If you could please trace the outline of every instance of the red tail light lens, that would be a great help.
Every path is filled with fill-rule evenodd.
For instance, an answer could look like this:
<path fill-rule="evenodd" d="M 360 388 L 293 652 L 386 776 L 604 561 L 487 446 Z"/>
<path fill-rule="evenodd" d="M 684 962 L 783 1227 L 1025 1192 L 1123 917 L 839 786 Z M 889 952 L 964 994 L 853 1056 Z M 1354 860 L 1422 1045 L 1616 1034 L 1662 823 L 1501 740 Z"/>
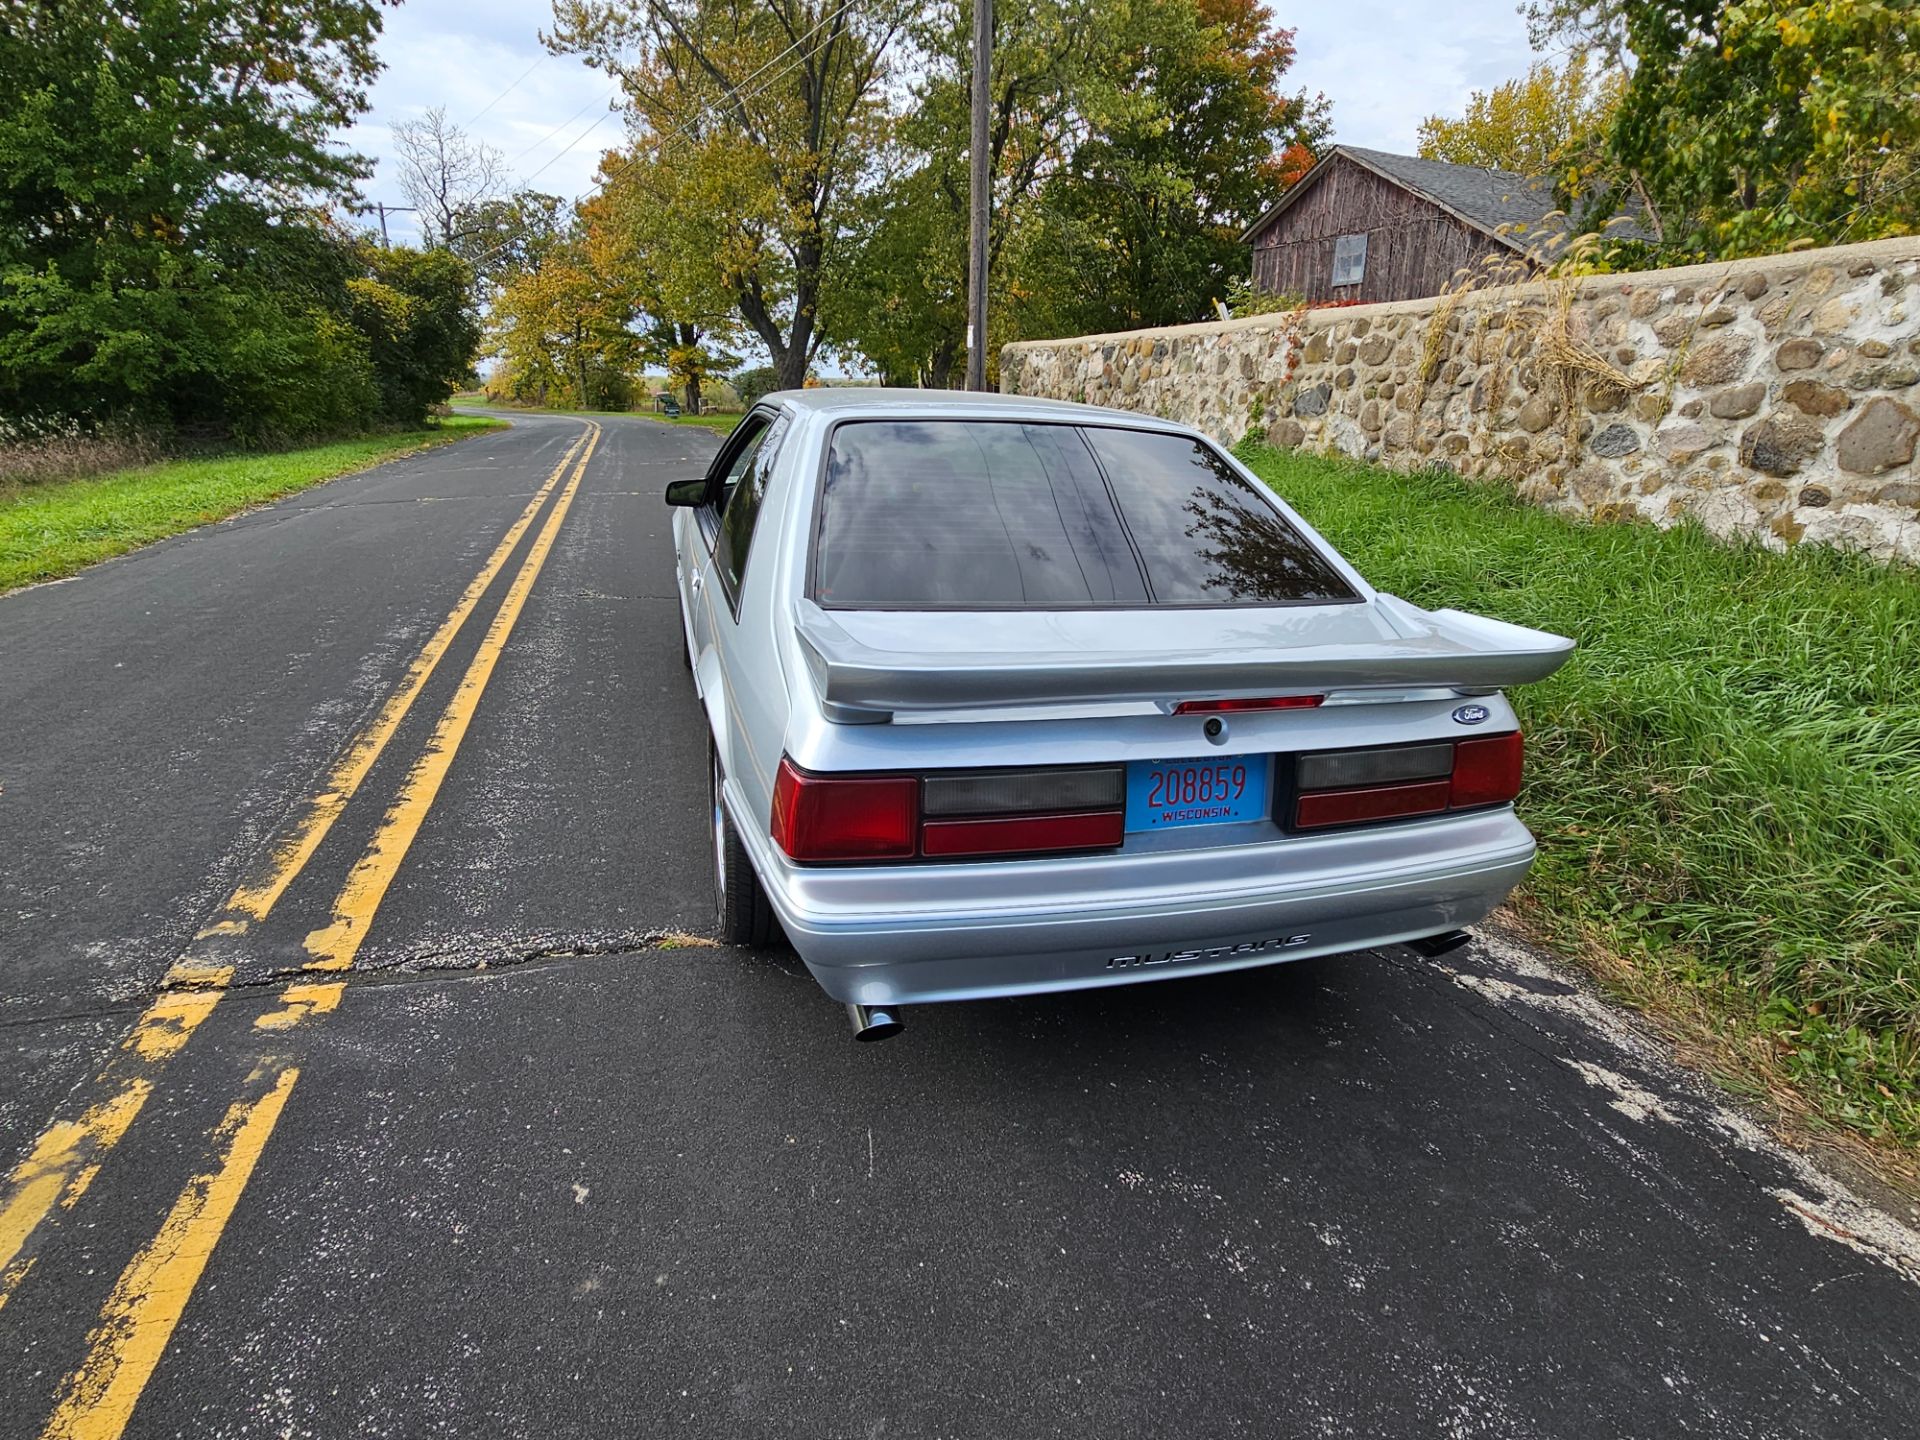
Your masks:
<path fill-rule="evenodd" d="M 1509 803 L 1517 797 L 1521 787 L 1523 741 L 1519 731 L 1466 741 L 1303 755 L 1297 758 L 1294 828 L 1307 829 L 1372 822 Z"/>
<path fill-rule="evenodd" d="M 1300 829 L 1350 824 L 1441 812 L 1449 807 L 1449 783 L 1443 780 L 1422 783 L 1302 794 L 1297 801 L 1296 824 Z"/>
<path fill-rule="evenodd" d="M 1173 713 L 1177 715 L 1215 713 L 1237 713 L 1241 712 L 1315 708 L 1324 702 L 1325 696 L 1317 694 L 1256 698 L 1240 698 L 1182 701 L 1175 706 Z"/>
<path fill-rule="evenodd" d="M 1517 797 L 1521 788 L 1523 764 L 1523 737 L 1518 731 L 1507 734 L 1458 742 L 1456 746 L 1450 801 L 1453 808 L 1509 803 Z"/>
<path fill-rule="evenodd" d="M 1124 837 L 1124 812 L 1118 811 L 1057 815 L 1041 815 L 928 822 L 921 837 L 925 855 L 932 857 L 998 854 L 1021 854 L 1106 848 L 1120 845 Z"/>
<path fill-rule="evenodd" d="M 840 779 L 803 773 L 783 757 L 777 774 L 772 809 L 772 839 L 789 857 L 801 861 L 843 861 L 912 858 L 916 851 L 918 812 L 918 781 L 912 776 Z"/>

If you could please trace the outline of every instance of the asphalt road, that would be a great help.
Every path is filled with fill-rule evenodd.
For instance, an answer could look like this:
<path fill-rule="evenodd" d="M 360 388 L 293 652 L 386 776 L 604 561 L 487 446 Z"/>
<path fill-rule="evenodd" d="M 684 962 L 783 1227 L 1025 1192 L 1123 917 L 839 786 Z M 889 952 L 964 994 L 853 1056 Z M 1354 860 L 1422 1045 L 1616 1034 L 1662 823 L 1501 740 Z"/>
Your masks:
<path fill-rule="evenodd" d="M 861 1047 L 794 959 L 710 946 L 703 723 L 681 666 L 663 484 L 698 467 L 718 442 L 697 428 L 525 416 L 512 428 L 352 477 L 0 602 L 0 1334 L 0 1438 L 51 1436 L 1912 1436 L 1920 1421 L 1920 1216 L 1878 1212 L 1777 1147 L 1551 963 L 1496 933 L 1442 964 L 1394 950 L 1097 994 L 918 1009 L 903 1039 Z"/>

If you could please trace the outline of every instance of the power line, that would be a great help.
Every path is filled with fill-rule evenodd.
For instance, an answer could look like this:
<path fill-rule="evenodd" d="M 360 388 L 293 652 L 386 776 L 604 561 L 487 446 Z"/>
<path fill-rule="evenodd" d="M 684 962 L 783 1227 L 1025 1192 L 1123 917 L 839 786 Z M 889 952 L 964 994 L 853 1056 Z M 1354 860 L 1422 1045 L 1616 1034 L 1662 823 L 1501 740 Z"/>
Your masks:
<path fill-rule="evenodd" d="M 744 113 L 746 101 L 765 92 L 776 81 L 819 53 L 819 49 L 799 57 L 757 86 L 751 84 L 778 62 L 798 50 L 824 26 L 852 7 L 856 0 L 844 0 L 836 9 L 824 15 L 813 27 L 732 89 L 730 94 L 706 103 L 690 120 L 655 138 L 660 143 L 673 139 L 691 139 L 690 130 L 701 121 L 709 117 L 715 109 L 729 103 L 738 105 Z M 610 182 L 638 161 L 638 156 L 621 162 L 604 179 L 596 178 L 589 189 L 599 188 Z M 575 196 L 576 204 L 585 196 Z"/>
<path fill-rule="evenodd" d="M 508 162 L 509 166 L 517 165 L 521 159 L 541 148 L 583 115 L 596 103 L 609 103 L 613 97 L 592 97 L 571 115 L 550 131 L 538 141 L 521 152 Z"/>
<path fill-rule="evenodd" d="M 496 95 L 478 112 L 464 123 L 461 128 L 468 129 L 479 119 L 486 115 L 497 104 L 520 85 L 537 68 L 548 58 L 544 50 L 514 81 Z"/>
<path fill-rule="evenodd" d="M 591 125 L 572 141 L 551 157 L 540 167 L 525 178 L 525 184 L 530 184 L 549 168 L 574 149 L 610 117 L 613 113 L 610 109 L 593 121 Z"/>
<path fill-rule="evenodd" d="M 769 76 L 767 71 L 803 48 L 814 35 L 853 6 L 857 0 L 843 0 L 837 7 L 823 15 L 819 21 L 791 44 L 771 58 L 727 94 L 705 104 L 689 119 L 673 129 L 655 137 L 659 144 L 675 138 L 691 139 L 690 131 L 717 108 L 729 103 L 745 107 L 746 102 L 764 92 L 778 80 L 818 53 L 824 45 L 780 68 L 778 72 Z M 604 177 L 596 177 L 586 191 L 572 198 L 576 206 L 590 193 L 613 181 L 639 161 L 637 155 L 618 165 Z M 477 266 L 484 264 L 514 242 L 507 238 L 473 262 Z M 588 107 L 584 106 L 547 136 L 547 140 L 580 116 Z M 601 123 L 597 121 L 566 148 L 570 149 Z M 767 77 L 759 85 L 752 84 L 763 76 Z"/>

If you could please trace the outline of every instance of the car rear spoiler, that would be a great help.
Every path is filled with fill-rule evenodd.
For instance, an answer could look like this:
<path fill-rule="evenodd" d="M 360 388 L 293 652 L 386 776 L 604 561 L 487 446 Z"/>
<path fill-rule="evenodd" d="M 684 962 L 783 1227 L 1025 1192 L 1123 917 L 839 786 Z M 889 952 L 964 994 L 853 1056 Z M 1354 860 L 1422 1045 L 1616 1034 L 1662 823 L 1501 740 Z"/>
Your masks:
<path fill-rule="evenodd" d="M 1576 644 L 1568 638 L 1456 610 L 1425 611 L 1389 595 L 1360 604 L 1316 607 L 1317 627 L 1298 609 L 1278 612 L 1223 608 L 1145 612 L 1088 611 L 1010 616 L 908 611 L 826 611 L 811 600 L 800 601 L 795 626 L 810 675 L 828 718 L 847 723 L 879 723 L 896 713 L 1122 701 L 1168 702 L 1189 699 L 1377 688 L 1442 687 L 1481 692 L 1541 680 L 1563 665 Z M 1006 646 L 1010 628 L 1022 628 L 1031 648 Z M 994 648 L 971 648 L 985 638 Z"/>

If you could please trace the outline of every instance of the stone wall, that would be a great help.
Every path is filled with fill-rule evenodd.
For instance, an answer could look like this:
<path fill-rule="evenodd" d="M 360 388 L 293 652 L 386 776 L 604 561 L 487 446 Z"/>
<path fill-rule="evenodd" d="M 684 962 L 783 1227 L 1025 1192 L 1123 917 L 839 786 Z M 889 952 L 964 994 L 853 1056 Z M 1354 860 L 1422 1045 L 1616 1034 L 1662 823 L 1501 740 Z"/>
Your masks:
<path fill-rule="evenodd" d="M 1719 536 L 1751 535 L 1776 548 L 1804 541 L 1856 546 L 1881 559 L 1920 563 L 1920 239 L 1908 238 L 1727 263 L 1509 287 L 1412 302 L 1316 310 L 1181 327 L 1010 345 L 1001 354 L 1002 390 L 1150 412 L 1192 424 L 1230 444 L 1261 428 L 1275 445 L 1346 454 L 1403 469 L 1442 463 L 1466 475 L 1506 478 L 1529 500 L 1597 519 L 1639 515 L 1666 524 L 1691 515 Z"/>

